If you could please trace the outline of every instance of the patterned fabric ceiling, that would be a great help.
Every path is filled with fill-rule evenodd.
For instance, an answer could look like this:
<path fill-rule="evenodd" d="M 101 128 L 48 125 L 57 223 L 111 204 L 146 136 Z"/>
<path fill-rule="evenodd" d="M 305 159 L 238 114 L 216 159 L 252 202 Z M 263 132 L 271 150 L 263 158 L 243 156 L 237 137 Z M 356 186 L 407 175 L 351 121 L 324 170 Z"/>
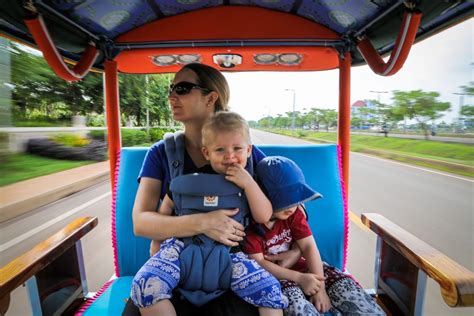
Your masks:
<path fill-rule="evenodd" d="M 119 35 L 153 20 L 182 13 L 193 10 L 222 5 L 242 5 L 257 6 L 280 11 L 293 13 L 324 25 L 340 34 L 344 34 L 351 30 L 357 30 L 373 18 L 395 3 L 397 0 L 373 0 L 369 1 L 359 0 L 307 0 L 293 1 L 289 0 L 233 1 L 205 0 L 151 0 L 147 1 L 141 0 L 52 0 L 44 2 L 69 17 L 76 22 L 96 34 L 105 35 L 110 38 L 114 38 Z"/>
<path fill-rule="evenodd" d="M 354 41 L 355 35 L 366 34 L 380 55 L 390 53 L 394 46 L 394 42 L 399 31 L 404 9 L 404 2 L 411 2 L 423 15 L 417 34 L 418 41 L 465 19 L 472 17 L 474 10 L 474 1 L 460 0 L 412 0 L 408 1 L 396 0 L 129 0 L 1 0 L 0 13 L 0 31 L 21 41 L 34 45 L 34 41 L 24 23 L 26 13 L 22 4 L 31 2 L 36 6 L 50 28 L 52 38 L 62 55 L 77 61 L 84 49 L 85 45 L 91 38 L 96 42 L 114 43 L 114 39 L 121 35 L 150 22 L 196 10 L 220 6 L 253 6 L 288 13 L 322 25 L 341 35 L 341 37 Z M 351 48 L 352 64 L 360 64 L 365 62 L 353 44 Z M 188 27 L 200 27 L 196 23 Z M 246 17 L 242 17 L 243 24 Z"/>

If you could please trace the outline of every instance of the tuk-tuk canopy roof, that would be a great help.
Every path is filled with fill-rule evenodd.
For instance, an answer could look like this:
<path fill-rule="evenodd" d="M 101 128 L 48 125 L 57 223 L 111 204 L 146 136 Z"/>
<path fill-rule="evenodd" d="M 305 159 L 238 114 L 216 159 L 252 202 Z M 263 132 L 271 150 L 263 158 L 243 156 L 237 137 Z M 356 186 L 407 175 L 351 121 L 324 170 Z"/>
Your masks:
<path fill-rule="evenodd" d="M 27 44 L 36 45 L 24 21 L 35 12 L 41 15 L 55 45 L 61 55 L 73 61 L 78 61 L 90 43 L 99 49 L 99 56 L 94 62 L 94 68 L 102 69 L 104 60 L 112 58 L 117 61 L 119 71 L 133 73 L 148 73 L 173 72 L 180 68 L 180 64 L 195 60 L 210 64 L 218 64 L 224 71 L 261 70 L 295 71 L 332 69 L 338 66 L 338 57 L 345 52 L 350 52 L 353 65 L 365 64 L 365 60 L 356 45 L 363 38 L 367 38 L 380 56 L 390 54 L 396 45 L 396 39 L 403 27 L 402 20 L 406 10 L 421 12 L 422 17 L 415 36 L 418 41 L 472 16 L 474 5 L 471 1 L 452 1 L 422 0 L 406 1 L 384 0 L 321 0 L 317 1 L 303 0 L 248 1 L 196 0 L 145 0 L 109 1 L 80 0 L 70 1 L 63 0 L 33 1 L 3 0 L 0 10 L 0 25 L 2 33 Z"/>

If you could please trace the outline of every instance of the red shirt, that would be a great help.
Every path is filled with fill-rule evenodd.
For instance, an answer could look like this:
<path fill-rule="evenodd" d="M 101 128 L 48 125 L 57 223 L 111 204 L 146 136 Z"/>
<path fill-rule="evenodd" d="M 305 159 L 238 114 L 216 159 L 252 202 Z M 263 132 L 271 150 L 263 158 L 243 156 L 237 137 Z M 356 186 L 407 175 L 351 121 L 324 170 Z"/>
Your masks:
<path fill-rule="evenodd" d="M 276 221 L 272 229 L 268 229 L 264 224 L 260 225 L 265 233 L 264 237 L 260 236 L 255 230 L 251 229 L 246 231 L 246 239 L 244 245 L 244 252 L 251 254 L 263 253 L 264 255 L 271 254 L 277 254 L 289 250 L 296 241 L 312 235 L 310 228 L 302 210 L 298 209 L 286 220 L 276 220 Z M 305 271 L 306 267 L 304 258 L 302 258 L 291 268 L 294 270 Z"/>

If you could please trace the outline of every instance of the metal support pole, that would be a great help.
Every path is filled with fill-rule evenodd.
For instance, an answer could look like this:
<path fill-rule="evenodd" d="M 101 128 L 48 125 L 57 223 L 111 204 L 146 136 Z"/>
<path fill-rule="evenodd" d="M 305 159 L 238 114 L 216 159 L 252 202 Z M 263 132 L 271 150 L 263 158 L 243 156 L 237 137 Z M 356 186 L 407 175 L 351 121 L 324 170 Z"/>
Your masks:
<path fill-rule="evenodd" d="M 104 88 L 106 108 L 106 115 L 108 135 L 108 140 L 110 168 L 110 176 L 112 191 L 114 190 L 115 180 L 115 173 L 117 162 L 117 158 L 121 147 L 120 124 L 119 95 L 118 78 L 117 63 L 112 60 L 105 60 Z"/>
<path fill-rule="evenodd" d="M 43 316 L 42 311 L 40 298 L 39 294 L 37 281 L 35 276 L 30 277 L 26 282 L 26 286 L 30 303 L 31 311 L 33 316 Z"/>
<path fill-rule="evenodd" d="M 339 105 L 338 128 L 338 144 L 341 149 L 342 174 L 347 198 L 349 195 L 349 166 L 350 144 L 350 85 L 351 63 L 351 56 L 348 51 L 344 56 L 339 58 Z"/>
<path fill-rule="evenodd" d="M 294 131 L 295 129 L 295 114 L 296 96 L 296 91 L 293 89 L 285 89 L 285 91 L 292 91 L 293 93 L 293 106 L 292 115 L 291 130 Z"/>

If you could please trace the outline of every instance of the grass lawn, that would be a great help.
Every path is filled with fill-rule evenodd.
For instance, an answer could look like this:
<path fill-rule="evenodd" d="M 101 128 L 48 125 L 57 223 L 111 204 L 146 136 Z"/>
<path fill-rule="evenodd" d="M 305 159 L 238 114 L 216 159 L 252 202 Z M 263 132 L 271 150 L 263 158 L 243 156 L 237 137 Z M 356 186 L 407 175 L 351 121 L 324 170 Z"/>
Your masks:
<path fill-rule="evenodd" d="M 0 186 L 4 186 L 10 184 L 20 181 L 61 171 L 92 163 L 95 161 L 75 161 L 51 159 L 39 156 L 24 154 L 11 154 L 6 157 L 6 162 L 0 163 Z"/>
<path fill-rule="evenodd" d="M 409 139 L 390 137 L 385 137 L 365 135 L 351 135 L 351 151 L 361 151 L 365 148 L 385 151 L 402 154 L 408 156 L 424 158 L 470 166 L 474 166 L 474 146 L 469 144 L 453 143 L 448 143 L 437 141 L 432 141 Z M 267 130 L 269 131 L 290 136 L 317 141 L 336 142 L 337 137 L 337 133 L 304 131 L 276 130 Z M 435 169 L 451 172 L 468 176 L 474 176 L 472 174 L 448 169 L 446 167 L 438 168 Z M 432 168 L 434 166 L 429 166 L 423 163 L 416 163 Z"/>

